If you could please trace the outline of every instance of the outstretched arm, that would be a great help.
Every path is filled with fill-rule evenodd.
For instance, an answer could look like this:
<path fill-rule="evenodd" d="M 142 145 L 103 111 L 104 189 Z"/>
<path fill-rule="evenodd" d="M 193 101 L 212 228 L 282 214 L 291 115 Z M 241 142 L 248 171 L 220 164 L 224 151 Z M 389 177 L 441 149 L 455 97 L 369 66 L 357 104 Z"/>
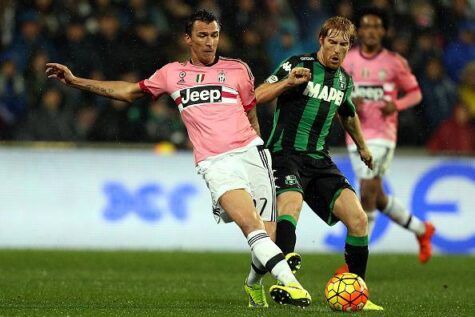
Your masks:
<path fill-rule="evenodd" d="M 274 83 L 265 82 L 257 88 L 255 92 L 256 96 L 257 104 L 264 103 L 271 101 L 279 96 L 287 90 L 299 85 L 303 84 L 307 82 L 311 79 L 311 74 L 309 68 L 296 67 L 291 70 L 289 74 L 286 78 Z"/>
<path fill-rule="evenodd" d="M 344 128 L 348 133 L 355 143 L 356 145 L 362 161 L 371 169 L 373 168 L 372 155 L 366 144 L 362 133 L 359 119 L 357 114 L 355 112 L 354 116 L 344 116 L 340 115 L 339 117 L 342 124 Z"/>
<path fill-rule="evenodd" d="M 46 73 L 48 77 L 56 79 L 68 86 L 91 92 L 96 94 L 114 99 L 131 102 L 138 98 L 142 97 L 145 94 L 140 87 L 138 83 L 133 83 L 122 81 L 101 81 L 82 78 L 74 76 L 67 66 L 56 63 L 48 63 L 46 66 Z"/>

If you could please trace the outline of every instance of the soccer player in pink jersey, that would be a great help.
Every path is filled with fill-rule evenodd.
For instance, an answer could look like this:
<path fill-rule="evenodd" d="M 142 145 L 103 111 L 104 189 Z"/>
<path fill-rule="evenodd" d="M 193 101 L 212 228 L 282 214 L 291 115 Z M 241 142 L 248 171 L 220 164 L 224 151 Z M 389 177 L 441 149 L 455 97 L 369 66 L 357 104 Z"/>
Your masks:
<path fill-rule="evenodd" d="M 157 70 L 151 77 L 137 83 L 118 81 L 99 81 L 76 77 L 66 66 L 48 62 L 46 72 L 49 78 L 54 78 L 69 86 L 112 98 L 129 102 L 148 94 L 155 98 L 166 93 L 173 98 L 179 109 L 194 148 L 194 155 L 198 173 L 202 175 L 211 193 L 215 216 L 225 222 L 234 221 L 240 228 L 247 239 L 252 255 L 251 269 L 244 285 L 245 290 L 249 296 L 249 307 L 268 307 L 261 277 L 268 271 L 281 283 L 270 287 L 271 297 L 280 304 L 289 304 L 305 307 L 311 303 L 311 297 L 296 279 L 282 253 L 274 242 L 276 210 L 275 205 L 275 188 L 269 151 L 263 148 L 263 142 L 258 133 L 259 129 L 255 109 L 254 79 L 247 65 L 239 60 L 216 56 L 220 32 L 220 26 L 215 16 L 208 11 L 200 10 L 193 14 L 188 20 L 185 27 L 185 40 L 190 49 L 191 58 L 187 61 L 170 63 Z"/>
<path fill-rule="evenodd" d="M 387 18 L 384 11 L 374 8 L 365 8 L 360 14 L 357 22 L 360 45 L 350 51 L 343 64 L 346 71 L 353 76 L 354 90 L 352 95 L 359 116 L 364 137 L 373 155 L 373 170 L 368 169 L 359 159 L 355 144 L 347 134 L 346 139 L 352 165 L 356 175 L 360 180 L 360 192 L 362 205 L 368 216 L 369 233 L 370 235 L 375 223 L 376 210 L 383 212 L 393 221 L 414 233 L 420 246 L 419 259 L 421 263 L 425 263 L 431 258 L 431 239 L 435 231 L 434 226 L 429 222 L 424 222 L 413 215 L 394 197 L 386 194 L 383 188 L 383 177 L 391 162 L 396 144 L 398 112 L 418 104 L 422 98 L 418 83 L 411 71 L 406 60 L 399 55 L 384 48 L 382 42 L 387 26 Z M 403 96 L 399 97 L 401 91 Z"/>

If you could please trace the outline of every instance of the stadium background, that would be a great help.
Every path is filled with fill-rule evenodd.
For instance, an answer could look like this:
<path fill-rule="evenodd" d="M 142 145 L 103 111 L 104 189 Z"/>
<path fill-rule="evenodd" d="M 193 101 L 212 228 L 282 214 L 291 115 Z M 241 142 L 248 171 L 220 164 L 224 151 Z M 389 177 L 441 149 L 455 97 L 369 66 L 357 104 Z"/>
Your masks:
<path fill-rule="evenodd" d="M 65 62 L 77 75 L 99 79 L 141 80 L 168 61 L 187 58 L 187 48 L 182 43 L 183 20 L 193 10 L 204 7 L 216 13 L 223 23 L 220 54 L 240 58 L 250 64 L 259 85 L 283 57 L 304 51 L 315 51 L 314 35 L 322 21 L 335 14 L 354 18 L 357 8 L 371 3 L 389 10 L 392 24 L 385 45 L 407 58 L 423 89 L 423 103 L 400 114 L 399 147 L 385 186 L 416 214 L 435 223 L 438 230 L 433 242 L 437 255 L 425 266 L 418 264 L 414 236 L 379 215 L 371 246 L 367 279 L 373 301 L 386 307 L 378 316 L 474 316 L 475 192 L 474 126 L 475 108 L 475 0 L 350 1 L 312 0 L 162 0 L 0 0 L 0 316 L 262 316 L 263 312 L 249 312 L 241 286 L 249 267 L 248 247 L 235 225 L 216 225 L 211 215 L 209 192 L 195 172 L 189 144 L 175 106 L 165 97 L 155 102 L 145 98 L 131 105 L 64 88 L 43 75 L 46 61 Z M 323 286 L 343 260 L 342 250 L 345 233 L 342 225 L 330 229 L 306 208 L 299 223 L 297 248 L 305 253 L 299 278 L 311 293 L 315 303 L 303 311 L 271 304 L 268 316 L 293 315 L 335 316 L 322 301 Z M 353 183 L 355 179 L 343 146 L 343 134 L 336 123 L 331 142 L 337 163 Z M 258 107 L 263 134 L 268 135 L 273 105 Z M 275 282 L 267 277 L 265 286 Z"/>
<path fill-rule="evenodd" d="M 475 137 L 475 19 L 473 1 L 353 1 L 280 0 L 198 1 L 92 0 L 68 1 L 1 1 L 0 108 L 1 165 L 0 178 L 7 181 L 0 184 L 1 214 L 0 246 L 13 247 L 198 249 L 203 250 L 245 250 L 246 245 L 235 227 L 213 224 L 206 188 L 194 171 L 189 142 L 177 110 L 167 96 L 153 102 L 149 97 L 130 104 L 99 97 L 64 87 L 44 76 L 44 66 L 47 61 L 61 62 L 69 66 L 75 75 L 99 79 L 137 81 L 147 77 L 157 68 L 170 61 L 187 59 L 187 48 L 182 40 L 184 19 L 195 9 L 205 8 L 217 13 L 223 24 L 219 50 L 222 55 L 241 58 L 249 64 L 259 85 L 278 63 L 288 56 L 304 51 L 316 51 L 315 34 L 324 19 L 336 14 L 354 18 L 359 7 L 372 4 L 387 9 L 390 14 L 391 24 L 385 46 L 407 58 L 422 87 L 424 98 L 421 104 L 400 114 L 399 147 L 386 187 L 398 195 L 416 215 L 435 222 L 439 230 L 434 242 L 438 253 L 475 253 L 474 204 L 475 163 L 473 158 Z M 306 251 L 333 251 L 342 249 L 344 233 L 341 225 L 333 231 L 317 220 L 311 212 L 306 212 L 300 230 L 299 248 Z M 373 251 L 415 252 L 417 247 L 412 236 L 380 216 L 373 240 Z M 341 128 L 335 123 L 331 143 L 336 149 L 336 161 L 354 183 L 354 177 L 345 154 Z M 274 105 L 258 107 L 264 138 L 268 134 Z M 229 243 L 213 243 L 217 235 Z M 201 234 L 203 226 L 211 228 L 205 234 Z"/>

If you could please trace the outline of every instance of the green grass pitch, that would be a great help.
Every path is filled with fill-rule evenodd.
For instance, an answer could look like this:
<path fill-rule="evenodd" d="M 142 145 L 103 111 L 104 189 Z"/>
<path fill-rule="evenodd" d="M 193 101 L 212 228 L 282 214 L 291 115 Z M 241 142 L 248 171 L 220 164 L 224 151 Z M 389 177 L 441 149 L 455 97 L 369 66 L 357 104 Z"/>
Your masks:
<path fill-rule="evenodd" d="M 313 298 L 313 304 L 305 310 L 286 306 L 279 306 L 269 299 L 270 308 L 266 310 L 249 310 L 242 285 L 249 268 L 249 256 L 245 254 L 223 253 L 140 252 L 60 251 L 0 250 L 0 316 L 223 316 L 342 316 L 343 313 L 332 312 L 325 304 L 323 298 L 323 289 L 333 270 L 341 264 L 342 255 L 303 254 L 303 267 L 299 275 L 300 280 L 310 292 Z M 371 299 L 387 309 L 383 312 L 365 312 L 356 314 L 364 316 L 475 316 L 475 257 L 455 256 L 436 256 L 426 265 L 420 265 L 415 255 L 371 255 L 369 263 L 367 280 Z M 265 282 L 267 287 L 271 285 L 273 279 L 266 277 Z"/>

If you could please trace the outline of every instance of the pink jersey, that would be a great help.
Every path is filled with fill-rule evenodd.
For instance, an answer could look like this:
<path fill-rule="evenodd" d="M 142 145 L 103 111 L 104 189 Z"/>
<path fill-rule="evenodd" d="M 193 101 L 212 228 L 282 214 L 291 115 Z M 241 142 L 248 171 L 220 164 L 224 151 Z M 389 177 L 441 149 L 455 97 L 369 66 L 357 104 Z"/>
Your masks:
<path fill-rule="evenodd" d="M 369 143 L 386 145 L 394 147 L 397 139 L 397 119 L 398 115 L 397 111 L 390 115 L 384 116 L 380 109 L 385 106 L 384 100 L 392 100 L 395 104 L 398 110 L 402 110 L 417 103 L 401 99 L 397 99 L 400 91 L 405 94 L 420 90 L 415 76 L 411 72 L 406 60 L 396 53 L 384 49 L 374 57 L 368 58 L 363 56 L 358 47 L 350 50 L 344 61 L 343 66 L 346 71 L 352 76 L 354 83 L 353 98 L 360 97 L 364 99 L 362 106 L 358 108 L 358 112 L 364 137 Z M 346 139 L 348 145 L 354 146 L 353 142 L 347 134 Z"/>
<path fill-rule="evenodd" d="M 248 120 L 246 113 L 256 105 L 254 89 L 254 78 L 248 66 L 241 60 L 219 57 L 215 63 L 209 66 L 195 66 L 189 61 L 181 63 L 177 62 L 170 63 L 157 70 L 151 77 L 140 82 L 140 87 L 155 98 L 165 93 L 169 94 L 173 99 L 178 107 L 194 148 L 194 156 L 197 163 L 209 157 L 221 154 L 244 147 L 259 138 Z"/>

